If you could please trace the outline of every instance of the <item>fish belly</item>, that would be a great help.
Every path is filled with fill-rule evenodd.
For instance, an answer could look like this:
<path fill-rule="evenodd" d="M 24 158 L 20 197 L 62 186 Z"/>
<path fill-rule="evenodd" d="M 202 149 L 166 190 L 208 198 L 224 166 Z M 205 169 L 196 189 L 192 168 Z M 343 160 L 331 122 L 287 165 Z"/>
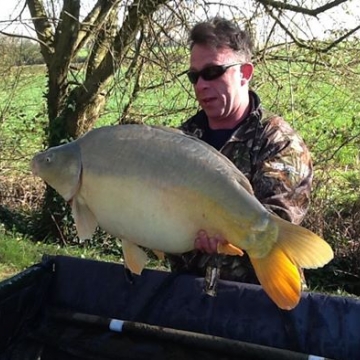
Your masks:
<path fill-rule="evenodd" d="M 130 178 L 112 178 L 92 177 L 91 181 L 84 181 L 81 190 L 81 195 L 95 216 L 101 228 L 114 236 L 130 241 L 145 247 L 170 253 L 182 253 L 193 249 L 197 232 L 203 228 L 211 236 L 218 234 L 229 240 L 247 236 L 243 230 L 247 228 L 245 223 L 240 227 L 233 217 L 218 203 L 195 190 L 179 186 L 171 186 L 165 182 Z"/>

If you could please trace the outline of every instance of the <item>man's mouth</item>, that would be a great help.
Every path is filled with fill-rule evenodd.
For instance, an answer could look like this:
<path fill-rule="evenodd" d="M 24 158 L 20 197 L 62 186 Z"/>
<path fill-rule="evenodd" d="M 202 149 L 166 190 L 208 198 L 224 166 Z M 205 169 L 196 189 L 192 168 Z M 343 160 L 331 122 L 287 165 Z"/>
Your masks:
<path fill-rule="evenodd" d="M 202 99 L 202 103 L 205 105 L 207 105 L 217 99 L 214 97 L 206 97 L 208 98 L 204 98 Z"/>

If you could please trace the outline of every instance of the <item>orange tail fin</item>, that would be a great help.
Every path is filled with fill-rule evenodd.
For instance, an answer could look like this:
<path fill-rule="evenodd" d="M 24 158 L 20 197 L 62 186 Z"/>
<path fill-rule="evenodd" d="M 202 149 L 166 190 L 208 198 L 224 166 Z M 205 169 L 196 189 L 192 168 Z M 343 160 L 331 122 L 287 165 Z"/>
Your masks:
<path fill-rule="evenodd" d="M 278 225 L 278 238 L 270 252 L 265 256 L 261 258 L 252 258 L 250 253 L 250 259 L 260 282 L 264 289 L 272 300 L 282 309 L 292 309 L 297 305 L 300 299 L 301 287 L 301 278 L 298 268 L 315 268 L 323 266 L 333 258 L 333 252 L 330 246 L 321 238 L 309 230 L 286 221 L 276 216 L 272 216 L 272 220 Z"/>
<path fill-rule="evenodd" d="M 280 247 L 275 246 L 266 257 L 258 259 L 250 258 L 258 279 L 265 291 L 278 307 L 282 309 L 289 310 L 295 307 L 298 303 L 300 299 L 301 289 L 301 280 L 299 271 L 295 265 L 290 260 Z"/>

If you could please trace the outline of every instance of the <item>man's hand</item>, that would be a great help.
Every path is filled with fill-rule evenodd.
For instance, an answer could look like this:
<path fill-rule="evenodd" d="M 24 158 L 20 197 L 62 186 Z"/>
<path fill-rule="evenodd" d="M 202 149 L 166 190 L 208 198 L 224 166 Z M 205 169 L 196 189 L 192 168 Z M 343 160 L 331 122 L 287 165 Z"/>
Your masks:
<path fill-rule="evenodd" d="M 214 237 L 209 237 L 206 232 L 207 231 L 201 230 L 197 233 L 197 236 L 195 240 L 195 249 L 209 254 L 214 254 L 218 253 L 218 244 L 225 245 L 229 243 L 219 235 L 215 235 Z"/>

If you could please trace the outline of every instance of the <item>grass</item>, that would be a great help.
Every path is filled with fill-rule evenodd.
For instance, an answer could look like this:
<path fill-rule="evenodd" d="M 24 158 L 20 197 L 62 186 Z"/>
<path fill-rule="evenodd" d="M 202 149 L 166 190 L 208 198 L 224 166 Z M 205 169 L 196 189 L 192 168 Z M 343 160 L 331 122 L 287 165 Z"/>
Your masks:
<path fill-rule="evenodd" d="M 109 255 L 103 255 L 100 250 L 93 247 L 85 245 L 81 246 L 62 246 L 55 244 L 47 244 L 40 242 L 34 242 L 18 234 L 6 232 L 0 224 L 0 281 L 5 279 L 40 261 L 44 254 L 55 255 L 64 255 L 97 260 L 117 262 L 122 261 L 118 257 Z"/>
<path fill-rule="evenodd" d="M 70 245 L 48 244 L 41 242 L 35 242 L 21 235 L 12 232 L 6 231 L 0 223 L 0 281 L 1 281 L 18 273 L 30 266 L 41 261 L 43 254 L 71 256 L 86 259 L 91 259 L 101 261 L 108 261 L 118 263 L 123 263 L 123 258 L 118 251 L 111 251 L 105 246 L 97 246 L 89 242 L 82 243 L 81 245 Z M 154 255 L 149 253 L 149 259 L 147 267 L 154 268 L 161 270 L 167 270 L 167 266 L 163 262 L 158 260 Z M 114 243 L 110 245 L 114 248 Z"/>
<path fill-rule="evenodd" d="M 298 64 L 289 65 L 285 72 L 285 64 L 276 76 L 279 87 L 274 86 L 274 82 L 266 81 L 267 71 L 261 72 L 255 76 L 255 82 L 260 83 L 258 92 L 264 101 L 265 107 L 277 113 L 282 114 L 287 121 L 301 134 L 312 151 L 316 163 L 322 163 L 331 159 L 340 167 L 344 168 L 356 164 L 358 160 L 358 149 L 360 134 L 358 123 L 360 114 L 360 104 L 356 97 L 360 90 L 360 84 L 355 81 L 350 81 L 340 72 L 329 70 L 325 72 L 319 71 L 314 73 L 307 65 L 300 68 Z M 281 92 L 277 95 L 276 88 Z"/>

